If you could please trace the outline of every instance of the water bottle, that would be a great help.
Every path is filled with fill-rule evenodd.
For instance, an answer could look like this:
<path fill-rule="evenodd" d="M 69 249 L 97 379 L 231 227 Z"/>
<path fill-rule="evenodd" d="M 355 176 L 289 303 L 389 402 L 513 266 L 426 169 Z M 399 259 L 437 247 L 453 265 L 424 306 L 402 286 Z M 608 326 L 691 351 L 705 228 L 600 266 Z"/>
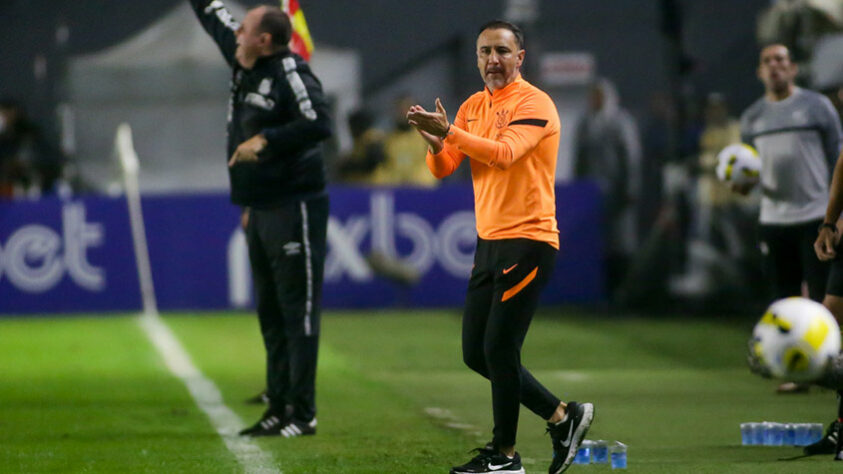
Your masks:
<path fill-rule="evenodd" d="M 757 422 L 755 423 L 751 423 L 751 429 L 753 441 L 751 444 L 754 445 L 765 445 L 764 434 L 764 427 L 763 423 Z"/>
<path fill-rule="evenodd" d="M 593 442 L 589 440 L 585 440 L 581 443 L 573 462 L 575 464 L 590 464 L 591 452 Z"/>
<path fill-rule="evenodd" d="M 823 435 L 823 425 L 819 423 L 810 423 L 809 426 L 809 443 L 807 444 L 812 444 L 822 439 Z"/>
<path fill-rule="evenodd" d="M 609 451 L 611 462 L 611 469 L 627 469 L 627 446 L 620 442 L 615 442 L 610 446 Z"/>
<path fill-rule="evenodd" d="M 781 423 L 764 421 L 766 422 L 748 422 L 740 424 L 742 445 L 786 446 L 805 446 L 814 443 L 822 438 L 822 425 L 817 423 Z"/>
<path fill-rule="evenodd" d="M 764 445 L 771 446 L 781 446 L 783 441 L 784 426 L 782 423 L 770 422 L 762 422 L 764 434 Z"/>
<path fill-rule="evenodd" d="M 760 428 L 759 423 L 753 423 L 749 422 L 740 424 L 741 436 L 742 445 L 752 445 L 756 444 L 755 437 L 756 433 Z"/>
<path fill-rule="evenodd" d="M 810 423 L 795 423 L 795 445 L 800 446 L 806 446 L 813 443 L 810 440 Z"/>
<path fill-rule="evenodd" d="M 785 423 L 784 425 L 782 445 L 789 446 L 794 446 L 796 443 L 796 423 Z"/>
<path fill-rule="evenodd" d="M 608 442 L 604 440 L 596 440 L 592 446 L 592 462 L 598 464 L 607 464 L 609 456 L 608 455 Z"/>

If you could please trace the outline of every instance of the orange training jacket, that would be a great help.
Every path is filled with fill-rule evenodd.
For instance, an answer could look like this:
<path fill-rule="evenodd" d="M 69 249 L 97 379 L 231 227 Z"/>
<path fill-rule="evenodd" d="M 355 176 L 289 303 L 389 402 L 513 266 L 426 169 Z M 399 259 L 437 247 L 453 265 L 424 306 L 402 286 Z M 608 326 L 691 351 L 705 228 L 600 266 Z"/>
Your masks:
<path fill-rule="evenodd" d="M 433 175 L 442 178 L 454 172 L 465 157 L 469 157 L 475 198 L 476 227 L 479 237 L 485 240 L 524 238 L 546 242 L 558 250 L 559 242 L 555 206 L 554 184 L 560 133 L 560 121 L 555 105 L 548 95 L 523 79 L 519 75 L 514 82 L 491 94 L 487 88 L 468 98 L 460 107 L 440 154 L 432 154 L 429 149 L 425 160 Z"/>

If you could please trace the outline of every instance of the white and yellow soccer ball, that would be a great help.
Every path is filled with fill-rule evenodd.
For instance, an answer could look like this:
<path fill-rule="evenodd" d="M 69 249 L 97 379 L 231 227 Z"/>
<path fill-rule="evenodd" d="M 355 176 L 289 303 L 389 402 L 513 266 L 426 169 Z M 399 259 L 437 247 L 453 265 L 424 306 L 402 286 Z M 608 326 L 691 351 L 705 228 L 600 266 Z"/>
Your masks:
<path fill-rule="evenodd" d="M 830 311 L 821 304 L 806 298 L 798 297 L 791 297 L 776 301 L 769 307 L 754 328 L 751 349 L 755 358 L 772 376 L 790 381 L 803 382 L 811 382 L 821 377 L 830 359 L 840 353 L 841 339 L 839 326 Z"/>
<path fill-rule="evenodd" d="M 752 147 L 742 143 L 729 145 L 722 150 L 717 157 L 716 175 L 720 181 L 729 184 L 734 184 L 740 186 L 756 184 L 759 179 L 761 168 L 761 161 L 756 150 Z"/>

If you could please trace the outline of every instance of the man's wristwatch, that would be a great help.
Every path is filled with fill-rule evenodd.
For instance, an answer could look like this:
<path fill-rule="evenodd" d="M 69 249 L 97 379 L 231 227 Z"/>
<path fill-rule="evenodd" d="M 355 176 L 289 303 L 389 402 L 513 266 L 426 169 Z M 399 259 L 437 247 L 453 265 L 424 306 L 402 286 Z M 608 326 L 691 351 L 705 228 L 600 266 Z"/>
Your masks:
<path fill-rule="evenodd" d="M 822 223 L 821 223 L 818 229 L 818 232 L 822 230 L 823 228 L 827 228 L 831 230 L 833 234 L 837 232 L 837 228 L 835 223 L 824 222 Z"/>
<path fill-rule="evenodd" d="M 451 126 L 450 122 L 445 132 L 439 138 L 443 140 L 446 139 L 449 133 Z"/>

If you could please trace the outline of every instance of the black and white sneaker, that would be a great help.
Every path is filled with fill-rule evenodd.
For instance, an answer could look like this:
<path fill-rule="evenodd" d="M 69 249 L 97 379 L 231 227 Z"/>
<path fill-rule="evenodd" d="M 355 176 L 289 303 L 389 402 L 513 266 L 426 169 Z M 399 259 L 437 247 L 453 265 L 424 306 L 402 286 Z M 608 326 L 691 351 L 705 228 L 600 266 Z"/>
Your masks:
<path fill-rule="evenodd" d="M 316 433 L 316 429 L 317 421 L 315 417 L 308 422 L 292 420 L 280 430 L 280 435 L 286 438 L 313 435 Z"/>
<path fill-rule="evenodd" d="M 279 435 L 283 427 L 289 423 L 289 417 L 269 409 L 263 415 L 260 420 L 253 425 L 240 431 L 239 435 L 258 436 L 270 436 Z"/>
<path fill-rule="evenodd" d="M 841 423 L 836 420 L 830 423 L 823 437 L 818 441 L 803 448 L 803 453 L 807 456 L 825 454 L 837 454 L 837 448 L 841 427 Z"/>
<path fill-rule="evenodd" d="M 558 474 L 563 472 L 572 464 L 579 447 L 591 424 L 595 413 L 593 405 L 589 403 L 568 402 L 566 410 L 566 415 L 563 420 L 555 424 L 548 423 L 547 431 L 551 436 L 553 451 L 553 459 L 549 469 L 549 474 Z"/>
<path fill-rule="evenodd" d="M 487 445 L 482 448 L 476 448 L 477 455 L 467 463 L 460 466 L 455 466 L 450 470 L 450 474 L 479 474 L 483 473 L 488 474 L 524 474 L 525 472 L 521 463 L 520 455 L 516 452 L 512 458 L 506 456 L 490 445 Z"/>

